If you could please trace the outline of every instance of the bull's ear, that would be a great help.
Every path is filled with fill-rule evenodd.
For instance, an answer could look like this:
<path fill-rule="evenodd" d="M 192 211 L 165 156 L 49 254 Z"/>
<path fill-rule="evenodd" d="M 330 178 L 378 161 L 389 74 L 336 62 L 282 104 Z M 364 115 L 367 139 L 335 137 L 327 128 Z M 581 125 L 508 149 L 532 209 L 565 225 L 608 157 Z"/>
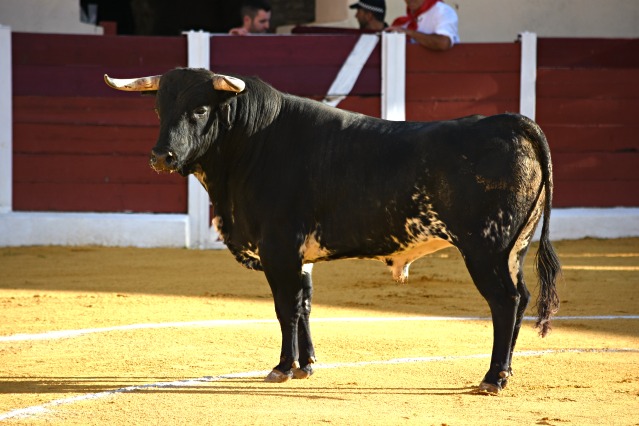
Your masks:
<path fill-rule="evenodd" d="M 238 93 L 243 91 L 245 87 L 245 83 L 243 80 L 233 77 L 219 74 L 215 74 L 212 79 L 214 89 L 218 90 L 227 91 Z"/>
<path fill-rule="evenodd" d="M 129 79 L 114 79 L 105 74 L 104 77 L 105 83 L 110 87 L 118 90 L 127 91 L 152 92 L 157 91 L 159 87 L 160 75 Z"/>

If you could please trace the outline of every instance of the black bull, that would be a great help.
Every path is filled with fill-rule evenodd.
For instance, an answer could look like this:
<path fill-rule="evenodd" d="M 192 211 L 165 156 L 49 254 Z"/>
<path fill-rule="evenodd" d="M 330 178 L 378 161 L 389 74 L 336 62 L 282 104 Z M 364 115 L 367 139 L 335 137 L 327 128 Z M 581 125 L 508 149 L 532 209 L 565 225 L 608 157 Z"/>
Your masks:
<path fill-rule="evenodd" d="M 538 222 L 544 218 L 536 264 L 539 277 L 538 326 L 543 337 L 549 329 L 549 321 L 559 304 L 554 284 L 561 268 L 548 236 L 553 184 L 549 146 L 539 126 L 521 115 L 475 116 L 440 122 L 393 122 L 344 111 L 280 92 L 256 78 L 237 78 L 194 69 L 176 69 L 159 76 L 127 80 L 105 78 L 110 86 L 122 90 L 155 92 L 161 130 L 150 161 L 154 170 L 195 174 L 209 194 L 213 207 L 213 222 L 230 251 L 245 267 L 264 271 L 271 289 L 282 334 L 281 360 L 265 380 L 275 382 L 311 376 L 315 359 L 309 324 L 312 294 L 311 267 L 314 262 L 345 258 L 377 259 L 387 264 L 396 280 L 405 281 L 412 260 L 452 245 L 460 251 L 475 285 L 487 301 L 492 314 L 494 338 L 490 367 L 479 388 L 494 393 L 504 388 L 511 373 L 511 357 L 530 296 L 524 281 L 523 262 Z"/>

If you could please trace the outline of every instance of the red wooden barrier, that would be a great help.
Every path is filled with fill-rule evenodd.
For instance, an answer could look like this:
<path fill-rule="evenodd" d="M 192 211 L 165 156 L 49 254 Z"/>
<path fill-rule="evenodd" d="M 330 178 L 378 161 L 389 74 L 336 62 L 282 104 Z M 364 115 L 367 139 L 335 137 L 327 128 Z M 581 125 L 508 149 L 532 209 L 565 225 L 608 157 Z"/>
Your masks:
<path fill-rule="evenodd" d="M 639 104 L 639 40 L 565 39 L 539 39 L 538 50 L 537 119 L 547 135 L 553 154 L 556 192 L 555 205 L 562 207 L 578 206 L 599 207 L 626 206 L 639 206 L 639 172 L 637 168 L 639 164 L 639 122 L 636 118 Z"/>
<path fill-rule="evenodd" d="M 14 210 L 172 212 L 186 212 L 186 184 L 180 176 L 155 175 L 147 165 L 147 155 L 157 136 L 157 119 L 153 110 L 153 98 L 113 91 L 102 83 L 103 73 L 118 77 L 160 74 L 173 67 L 186 65 L 186 37 L 104 37 L 13 33 L 14 152 Z M 639 109 L 639 40 L 585 40 L 539 39 L 538 52 L 537 119 L 547 135 L 553 152 L 556 186 L 555 205 L 565 207 L 639 206 L 638 139 L 636 113 Z M 520 45 L 516 43 L 492 44 L 461 44 L 446 53 L 432 52 L 414 45 L 407 46 L 407 120 L 439 120 L 474 114 L 492 114 L 519 110 Z M 357 35 L 309 35 L 240 37 L 220 35 L 211 38 L 211 70 L 260 77 L 280 90 L 321 100 L 357 40 Z M 365 66 L 350 96 L 339 107 L 376 116 L 380 116 L 380 49 L 379 45 Z"/>
<path fill-rule="evenodd" d="M 186 185 L 181 177 L 154 174 L 148 166 L 148 153 L 157 136 L 157 117 L 153 110 L 154 98 L 114 92 L 104 84 L 102 76 L 106 73 L 116 76 L 127 76 L 159 74 L 173 67 L 186 65 L 186 42 L 185 38 L 109 37 L 14 33 L 12 39 L 13 65 L 14 153 L 13 210 L 34 211 L 157 212 L 161 213 L 186 212 Z"/>

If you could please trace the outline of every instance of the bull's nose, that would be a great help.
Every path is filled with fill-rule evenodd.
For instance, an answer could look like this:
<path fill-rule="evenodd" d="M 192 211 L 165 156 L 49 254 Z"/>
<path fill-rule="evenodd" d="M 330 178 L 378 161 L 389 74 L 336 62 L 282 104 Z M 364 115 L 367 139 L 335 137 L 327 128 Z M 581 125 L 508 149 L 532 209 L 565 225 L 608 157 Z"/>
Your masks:
<path fill-rule="evenodd" d="M 173 153 L 169 151 L 167 152 L 159 152 L 155 150 L 152 150 L 150 158 L 150 165 L 155 171 L 160 172 L 167 171 L 171 172 L 174 171 L 173 163 L 175 162 L 175 158 Z"/>

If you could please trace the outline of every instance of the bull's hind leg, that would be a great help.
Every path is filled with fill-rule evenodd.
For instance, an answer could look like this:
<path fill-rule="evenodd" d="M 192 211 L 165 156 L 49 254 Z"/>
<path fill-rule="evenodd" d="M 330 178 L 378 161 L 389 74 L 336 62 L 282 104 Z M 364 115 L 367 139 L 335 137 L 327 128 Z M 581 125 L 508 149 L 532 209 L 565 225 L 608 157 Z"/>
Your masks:
<path fill-rule="evenodd" d="M 511 357 L 514 340 L 515 330 L 521 322 L 518 317 L 524 313 L 519 308 L 521 296 L 508 268 L 508 262 L 503 254 L 496 254 L 488 257 L 492 262 L 481 256 L 477 260 L 465 256 L 467 266 L 476 286 L 490 307 L 493 325 L 493 346 L 490 367 L 480 385 L 480 390 L 492 393 L 498 393 L 506 384 L 511 371 Z"/>
<path fill-rule="evenodd" d="M 510 355 L 511 363 L 512 361 L 512 357 L 516 344 L 526 309 L 530 299 L 530 294 L 525 284 L 522 270 L 523 266 L 523 256 L 521 256 L 519 262 L 520 262 L 519 271 L 517 275 L 517 289 L 520 298 L 517 310 L 514 330 L 511 344 Z M 502 382 L 502 388 L 506 387 L 507 379 Z M 509 370 L 509 375 L 512 376 L 512 367 Z"/>

